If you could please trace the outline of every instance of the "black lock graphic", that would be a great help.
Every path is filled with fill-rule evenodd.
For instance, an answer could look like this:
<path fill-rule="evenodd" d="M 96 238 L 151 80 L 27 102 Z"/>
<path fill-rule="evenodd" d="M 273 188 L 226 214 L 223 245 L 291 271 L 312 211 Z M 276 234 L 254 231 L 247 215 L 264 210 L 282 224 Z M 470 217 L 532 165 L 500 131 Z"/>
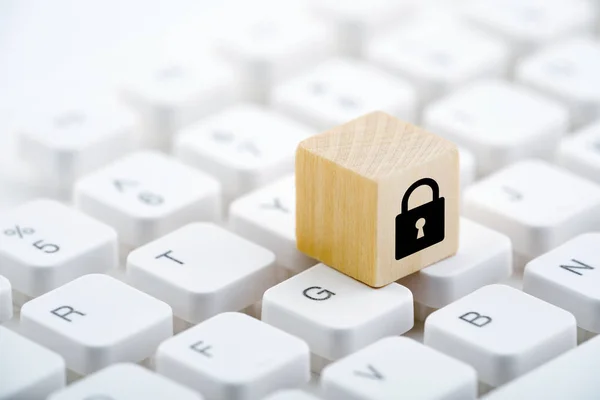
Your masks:
<path fill-rule="evenodd" d="M 439 195 L 439 187 L 436 181 L 431 178 L 424 178 L 417 181 L 410 186 L 405 193 L 402 199 L 401 208 L 401 214 L 396 216 L 395 225 L 396 240 L 395 255 L 396 261 L 401 259 L 431 246 L 444 240 L 445 230 L 445 199 Z M 428 202 L 409 210 L 408 205 L 409 199 L 414 190 L 423 185 L 431 187 L 432 193 L 432 201 Z"/>

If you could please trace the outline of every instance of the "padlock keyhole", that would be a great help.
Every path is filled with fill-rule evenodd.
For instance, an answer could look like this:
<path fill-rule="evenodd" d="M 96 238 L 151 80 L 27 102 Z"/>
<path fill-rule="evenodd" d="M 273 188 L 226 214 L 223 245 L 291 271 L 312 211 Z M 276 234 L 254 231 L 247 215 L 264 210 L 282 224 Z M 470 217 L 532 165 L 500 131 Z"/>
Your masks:
<path fill-rule="evenodd" d="M 420 218 L 416 221 L 415 226 L 418 230 L 417 237 L 417 239 L 424 237 L 424 232 L 423 228 L 426 222 L 425 218 Z"/>

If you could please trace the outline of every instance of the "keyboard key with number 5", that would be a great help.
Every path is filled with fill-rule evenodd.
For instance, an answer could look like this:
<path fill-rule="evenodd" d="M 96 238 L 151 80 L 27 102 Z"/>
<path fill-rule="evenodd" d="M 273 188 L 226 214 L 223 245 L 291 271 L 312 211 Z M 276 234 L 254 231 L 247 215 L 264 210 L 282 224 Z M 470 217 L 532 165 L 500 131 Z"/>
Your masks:
<path fill-rule="evenodd" d="M 118 248 L 117 233 L 111 227 L 80 212 L 53 200 L 39 199 L 24 204 L 0 217 L 0 273 L 9 279 L 15 290 L 28 296 L 34 297 L 56 288 L 80 276 L 91 273 L 102 273 L 118 267 Z"/>

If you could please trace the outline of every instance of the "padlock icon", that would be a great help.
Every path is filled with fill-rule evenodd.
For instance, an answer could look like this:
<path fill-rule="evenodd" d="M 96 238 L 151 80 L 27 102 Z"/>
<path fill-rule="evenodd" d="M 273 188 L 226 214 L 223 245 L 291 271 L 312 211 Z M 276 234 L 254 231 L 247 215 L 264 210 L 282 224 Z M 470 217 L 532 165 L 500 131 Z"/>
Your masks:
<path fill-rule="evenodd" d="M 410 255 L 434 245 L 444 240 L 445 232 L 445 199 L 439 195 L 439 187 L 436 181 L 431 178 L 423 178 L 413 183 L 407 190 L 402 198 L 401 207 L 401 213 L 396 216 L 395 225 L 396 246 L 395 247 L 395 259 L 399 260 Z M 409 210 L 408 205 L 411 194 L 420 186 L 429 186 L 432 191 L 432 200 Z"/>

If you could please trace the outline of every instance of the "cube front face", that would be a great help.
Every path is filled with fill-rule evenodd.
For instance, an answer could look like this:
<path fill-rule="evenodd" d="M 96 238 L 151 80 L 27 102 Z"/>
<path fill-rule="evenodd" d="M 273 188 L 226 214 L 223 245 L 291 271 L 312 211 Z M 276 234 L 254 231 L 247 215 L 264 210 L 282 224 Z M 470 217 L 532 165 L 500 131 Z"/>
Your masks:
<path fill-rule="evenodd" d="M 306 140 L 299 145 L 296 158 L 297 219 L 296 224 L 297 247 L 300 251 L 370 286 L 381 287 L 455 253 L 458 247 L 459 191 L 458 149 L 452 143 L 381 112 L 374 112 Z"/>

